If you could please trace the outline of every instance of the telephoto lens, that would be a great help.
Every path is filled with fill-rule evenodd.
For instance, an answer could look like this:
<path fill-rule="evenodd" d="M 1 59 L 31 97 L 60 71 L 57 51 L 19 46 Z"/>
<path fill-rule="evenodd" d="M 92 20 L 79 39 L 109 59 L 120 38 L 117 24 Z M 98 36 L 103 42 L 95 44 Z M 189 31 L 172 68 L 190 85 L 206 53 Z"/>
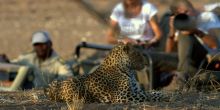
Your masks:
<path fill-rule="evenodd" d="M 178 30 L 182 31 L 186 31 L 191 30 L 196 28 L 196 23 L 194 19 L 186 14 L 179 14 L 175 16 L 174 21 L 174 27 Z"/>

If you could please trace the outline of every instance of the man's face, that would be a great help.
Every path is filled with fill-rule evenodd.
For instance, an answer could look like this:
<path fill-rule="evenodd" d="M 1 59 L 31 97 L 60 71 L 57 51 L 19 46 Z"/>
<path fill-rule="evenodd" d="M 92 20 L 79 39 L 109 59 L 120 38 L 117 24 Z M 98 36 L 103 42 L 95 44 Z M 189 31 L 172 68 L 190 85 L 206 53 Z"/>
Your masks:
<path fill-rule="evenodd" d="M 177 11 L 178 14 L 188 14 L 189 10 L 189 8 L 183 3 L 179 3 L 179 7 L 178 5 L 176 12 Z"/>
<path fill-rule="evenodd" d="M 39 58 L 44 58 L 48 57 L 51 50 L 51 44 L 49 43 L 37 43 L 33 45 L 34 47 L 34 49 L 36 53 Z"/>
<path fill-rule="evenodd" d="M 140 4 L 141 2 L 141 0 L 124 0 L 125 5 L 129 7 L 132 7 Z"/>

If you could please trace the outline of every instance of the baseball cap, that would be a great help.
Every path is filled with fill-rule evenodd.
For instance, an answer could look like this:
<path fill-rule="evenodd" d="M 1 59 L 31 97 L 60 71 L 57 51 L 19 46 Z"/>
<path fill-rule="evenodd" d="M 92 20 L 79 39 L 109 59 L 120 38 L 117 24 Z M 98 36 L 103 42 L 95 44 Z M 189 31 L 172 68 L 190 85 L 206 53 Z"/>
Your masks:
<path fill-rule="evenodd" d="M 32 36 L 32 43 L 33 45 L 37 43 L 44 43 L 51 42 L 50 36 L 48 32 L 42 31 L 37 31 L 39 32 L 35 32 Z"/>

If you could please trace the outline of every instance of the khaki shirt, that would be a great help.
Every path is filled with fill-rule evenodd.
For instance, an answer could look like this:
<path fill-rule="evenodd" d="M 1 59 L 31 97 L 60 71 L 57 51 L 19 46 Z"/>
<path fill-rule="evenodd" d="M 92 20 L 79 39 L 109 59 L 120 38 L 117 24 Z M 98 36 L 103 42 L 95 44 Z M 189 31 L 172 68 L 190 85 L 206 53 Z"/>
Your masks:
<path fill-rule="evenodd" d="M 63 60 L 54 52 L 52 53 L 51 57 L 47 59 L 44 61 L 40 61 L 36 55 L 37 54 L 33 52 L 28 54 L 19 56 L 19 58 L 14 60 L 13 62 L 17 63 L 21 65 L 25 65 L 29 67 L 33 70 L 34 76 L 34 85 L 36 88 L 45 87 L 54 80 L 57 79 L 64 79 L 73 75 L 71 71 L 69 66 L 65 64 Z"/>

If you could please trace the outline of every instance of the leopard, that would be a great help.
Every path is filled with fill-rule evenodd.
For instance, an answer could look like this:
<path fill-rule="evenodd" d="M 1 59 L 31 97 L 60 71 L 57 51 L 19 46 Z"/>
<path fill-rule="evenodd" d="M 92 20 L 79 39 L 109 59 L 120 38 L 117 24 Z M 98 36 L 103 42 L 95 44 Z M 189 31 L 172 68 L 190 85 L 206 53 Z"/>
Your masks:
<path fill-rule="evenodd" d="M 77 78 L 73 78 L 59 82 L 60 81 L 53 81 L 47 89 L 47 94 L 51 99 L 59 101 L 65 101 L 69 102 L 80 99 L 84 99 L 85 103 L 96 103 L 94 102 L 101 103 L 138 103 L 148 101 L 160 101 L 164 97 L 162 93 L 158 92 L 145 92 L 140 86 L 135 76 L 136 72 L 145 68 L 147 62 L 146 58 L 142 52 L 143 50 L 132 44 L 119 44 L 115 46 L 112 49 L 100 64 L 94 72 L 82 76 Z"/>

